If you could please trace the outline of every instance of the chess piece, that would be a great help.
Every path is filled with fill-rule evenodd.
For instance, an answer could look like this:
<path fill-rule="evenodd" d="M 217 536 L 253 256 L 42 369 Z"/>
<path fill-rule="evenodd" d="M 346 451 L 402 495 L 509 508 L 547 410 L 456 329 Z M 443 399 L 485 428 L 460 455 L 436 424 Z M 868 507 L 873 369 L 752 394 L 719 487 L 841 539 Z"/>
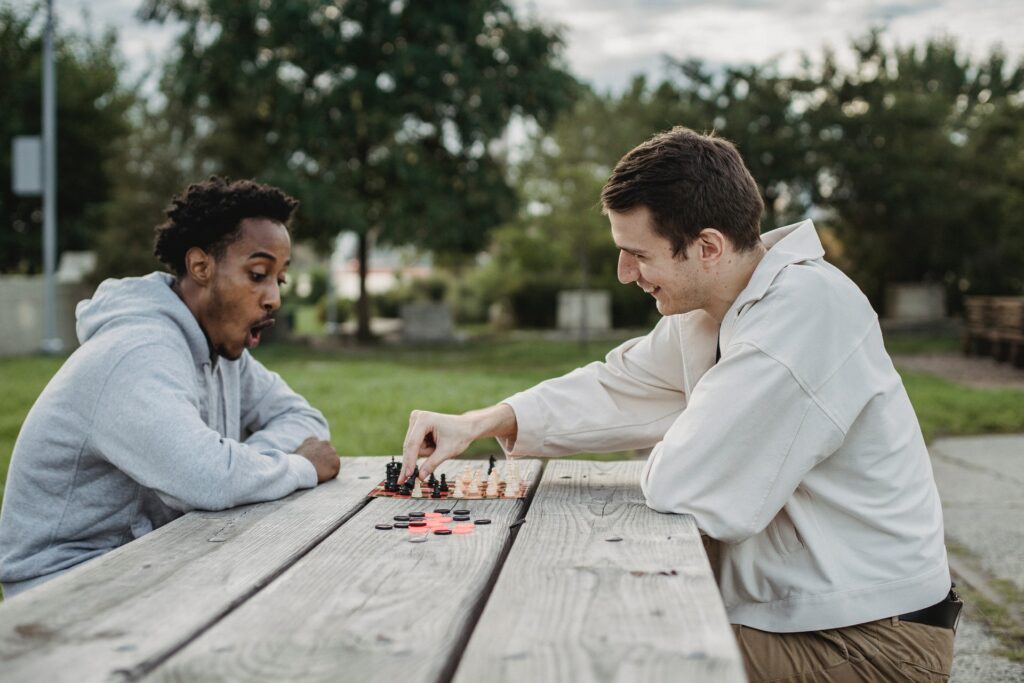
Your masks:
<path fill-rule="evenodd" d="M 506 477 L 506 484 L 504 492 L 504 498 L 517 498 L 518 496 L 520 483 L 513 470 L 513 472 Z"/>
<path fill-rule="evenodd" d="M 440 480 L 440 490 L 442 493 L 446 493 L 450 492 L 450 489 L 446 479 L 446 475 L 442 473 Z"/>
<path fill-rule="evenodd" d="M 461 481 L 464 487 L 468 487 L 471 482 L 471 467 L 468 465 L 464 465 L 461 474 Z"/>
<path fill-rule="evenodd" d="M 414 484 L 411 493 L 411 498 L 423 498 L 423 494 L 421 486 L 421 482 L 418 477 L 414 477 Z"/>
<path fill-rule="evenodd" d="M 435 479 L 432 487 L 431 498 L 438 499 L 442 497 L 441 492 L 441 482 Z"/>
<path fill-rule="evenodd" d="M 456 481 L 454 491 L 452 495 L 456 498 L 464 498 L 466 495 L 465 486 L 461 478 Z"/>
<path fill-rule="evenodd" d="M 489 458 L 489 464 L 487 472 L 487 475 L 490 476 L 494 470 L 496 463 L 496 458 L 492 454 Z"/>
<path fill-rule="evenodd" d="M 479 495 L 480 493 L 481 482 L 480 473 L 480 468 L 474 468 L 472 477 L 471 482 L 469 488 L 471 494 Z"/>
<path fill-rule="evenodd" d="M 386 474 L 385 479 L 384 488 L 385 492 L 396 493 L 400 490 L 397 482 L 401 471 L 401 464 L 395 461 L 394 457 L 392 457 L 391 461 L 386 464 Z"/>
<path fill-rule="evenodd" d="M 496 469 L 492 469 L 488 481 L 486 491 L 486 496 L 491 497 L 496 497 L 498 494 L 498 488 L 499 482 L 498 477 L 498 473 Z"/>

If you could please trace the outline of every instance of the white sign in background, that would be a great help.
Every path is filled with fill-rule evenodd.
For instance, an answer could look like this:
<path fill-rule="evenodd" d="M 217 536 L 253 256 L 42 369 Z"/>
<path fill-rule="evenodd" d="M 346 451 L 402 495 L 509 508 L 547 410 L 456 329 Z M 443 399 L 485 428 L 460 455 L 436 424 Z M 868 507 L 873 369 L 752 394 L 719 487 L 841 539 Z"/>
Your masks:
<path fill-rule="evenodd" d="M 12 177 L 12 190 L 15 195 L 24 196 L 38 196 L 42 194 L 43 188 L 42 155 L 42 144 L 40 136 L 17 136 L 13 138 L 12 151 L 13 172 Z"/>

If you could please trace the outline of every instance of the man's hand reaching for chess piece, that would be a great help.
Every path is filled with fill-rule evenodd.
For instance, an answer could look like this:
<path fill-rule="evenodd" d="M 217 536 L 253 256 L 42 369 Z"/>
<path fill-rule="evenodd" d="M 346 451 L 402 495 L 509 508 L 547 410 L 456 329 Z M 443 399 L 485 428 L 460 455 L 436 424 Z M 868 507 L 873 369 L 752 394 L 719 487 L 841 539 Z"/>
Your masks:
<path fill-rule="evenodd" d="M 512 408 L 506 404 L 499 404 L 488 408 L 468 412 L 461 415 L 453 415 L 414 410 L 410 415 L 410 423 L 403 447 L 403 466 L 399 484 L 404 483 L 412 474 L 420 457 L 427 457 L 426 461 L 419 465 L 419 477 L 424 480 L 443 462 L 464 452 L 476 438 L 495 437 L 514 444 L 517 433 L 517 421 Z"/>

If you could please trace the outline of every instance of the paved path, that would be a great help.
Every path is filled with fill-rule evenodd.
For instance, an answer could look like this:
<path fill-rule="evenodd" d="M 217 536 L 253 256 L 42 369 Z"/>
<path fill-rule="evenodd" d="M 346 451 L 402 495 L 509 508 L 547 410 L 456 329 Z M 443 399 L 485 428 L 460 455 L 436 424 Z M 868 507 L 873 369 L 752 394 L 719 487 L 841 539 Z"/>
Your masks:
<path fill-rule="evenodd" d="M 947 539 L 954 550 L 960 548 L 967 551 L 967 558 L 951 552 L 951 564 L 956 573 L 958 563 L 972 576 L 961 575 L 961 581 L 968 583 L 987 578 L 998 578 L 1011 581 L 1024 591 L 1024 435 L 940 438 L 930 448 L 934 470 L 943 504 Z M 975 605 L 968 604 L 956 638 L 952 683 L 1024 682 L 1024 664 L 998 656 L 999 643 L 982 629 L 982 616 Z"/>

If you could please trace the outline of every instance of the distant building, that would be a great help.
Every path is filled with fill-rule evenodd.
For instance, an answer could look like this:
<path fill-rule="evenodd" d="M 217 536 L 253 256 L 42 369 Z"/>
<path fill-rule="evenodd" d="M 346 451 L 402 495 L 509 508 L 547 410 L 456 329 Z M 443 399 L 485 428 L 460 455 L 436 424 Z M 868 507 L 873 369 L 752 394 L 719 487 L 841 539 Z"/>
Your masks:
<path fill-rule="evenodd" d="M 370 245 L 369 254 L 369 265 L 366 284 L 368 294 L 378 294 L 390 291 L 401 284 L 431 276 L 433 269 L 431 255 L 422 253 L 411 247 L 379 247 Z M 359 299 L 359 282 L 358 239 L 356 233 L 346 232 L 339 235 L 331 259 L 330 269 L 334 290 L 339 297 L 352 300 Z"/>

